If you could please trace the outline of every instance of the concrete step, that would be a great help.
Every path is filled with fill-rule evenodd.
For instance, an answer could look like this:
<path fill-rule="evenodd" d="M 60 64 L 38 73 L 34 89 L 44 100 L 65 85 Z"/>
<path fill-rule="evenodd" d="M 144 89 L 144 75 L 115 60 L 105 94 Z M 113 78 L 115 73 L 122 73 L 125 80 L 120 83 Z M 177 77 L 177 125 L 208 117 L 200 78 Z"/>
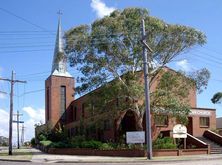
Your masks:
<path fill-rule="evenodd" d="M 198 137 L 198 139 L 208 144 L 210 144 L 211 148 L 222 148 L 222 146 L 204 137 Z"/>
<path fill-rule="evenodd" d="M 211 149 L 210 154 L 222 154 L 222 146 L 212 141 L 211 140 L 204 137 L 198 137 L 198 139 L 208 144 L 209 146 L 210 144 Z"/>

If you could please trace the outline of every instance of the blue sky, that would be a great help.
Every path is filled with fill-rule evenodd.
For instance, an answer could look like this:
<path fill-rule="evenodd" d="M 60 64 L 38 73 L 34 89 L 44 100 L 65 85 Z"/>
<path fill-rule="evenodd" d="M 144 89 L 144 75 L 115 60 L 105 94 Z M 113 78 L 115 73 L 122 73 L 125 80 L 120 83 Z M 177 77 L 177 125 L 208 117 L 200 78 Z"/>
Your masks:
<path fill-rule="evenodd" d="M 44 95 L 44 81 L 50 74 L 55 38 L 55 33 L 57 29 L 57 24 L 58 18 L 56 13 L 60 10 L 63 12 L 62 19 L 63 30 L 68 30 L 74 26 L 82 24 L 90 24 L 96 19 L 108 13 L 114 9 L 123 9 L 129 7 L 143 7 L 148 9 L 151 15 L 162 19 L 168 23 L 187 25 L 198 29 L 206 34 L 208 43 L 204 46 L 195 48 L 191 51 L 178 57 L 178 61 L 170 64 L 170 66 L 176 69 L 182 69 L 189 71 L 205 67 L 209 69 L 211 73 L 208 89 L 198 96 L 198 107 L 216 108 L 218 117 L 222 116 L 222 109 L 221 105 L 213 105 L 210 100 L 214 93 L 222 90 L 222 79 L 221 75 L 222 67 L 222 52 L 221 41 L 222 35 L 221 31 L 222 27 L 222 0 L 216 0 L 212 1 L 208 0 L 180 0 L 120 0 L 40 0 L 36 1 L 24 0 L 8 0 L 1 2 L 0 11 L 0 76 L 6 78 L 10 78 L 12 69 L 16 72 L 16 78 L 20 80 L 26 80 L 28 84 L 15 84 L 15 96 L 14 111 L 20 110 L 23 115 L 21 119 L 25 121 L 26 132 L 30 133 L 26 135 L 26 139 L 30 139 L 33 135 L 33 124 L 40 121 L 44 122 L 44 108 L 45 104 Z M 0 136 L 3 135 L 7 136 L 8 126 L 9 96 L 0 94 Z M 0 82 L 0 91 L 10 92 L 9 84 L 4 82 Z M 78 73 L 73 68 L 69 68 L 69 72 L 75 77 Z"/>

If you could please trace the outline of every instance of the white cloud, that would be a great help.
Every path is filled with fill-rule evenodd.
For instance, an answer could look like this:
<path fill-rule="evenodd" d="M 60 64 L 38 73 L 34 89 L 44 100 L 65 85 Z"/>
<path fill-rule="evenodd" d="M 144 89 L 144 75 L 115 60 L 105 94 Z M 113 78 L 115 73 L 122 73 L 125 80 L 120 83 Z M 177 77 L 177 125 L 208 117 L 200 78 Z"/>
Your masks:
<path fill-rule="evenodd" d="M 0 69 L 0 77 L 2 74 L 3 68 L 1 66 Z"/>
<path fill-rule="evenodd" d="M 7 99 L 6 94 L 0 93 L 0 99 L 6 99 L 6 97 Z"/>
<path fill-rule="evenodd" d="M 3 92 L 5 92 L 1 90 L 3 89 L 1 88 L 0 87 L 0 99 L 6 99 L 7 98 L 6 95 L 7 94 L 1 93 L 1 91 Z M 2 77 L 2 73 L 3 69 L 4 68 L 0 67 L 0 77 Z M 4 81 L 0 81 L 0 86 L 4 84 Z"/>
<path fill-rule="evenodd" d="M 8 137 L 9 122 L 9 113 L 2 109 L 0 109 L 0 115 L 1 113 L 0 118 L 0 136 L 3 136 Z"/>
<path fill-rule="evenodd" d="M 45 122 L 43 121 L 45 116 L 45 112 L 44 109 L 39 109 L 35 110 L 35 109 L 29 106 L 30 107 L 24 107 L 23 110 L 24 111 L 28 114 L 30 118 L 34 120 L 36 122 Z"/>
<path fill-rule="evenodd" d="M 8 138 L 9 136 L 9 114 L 6 110 L 2 109 L 0 109 L 0 115 L 1 113 L 0 118 L 0 136 L 3 136 Z M 15 124 L 13 124 L 12 137 L 12 141 L 13 145 L 17 143 L 17 126 L 16 128 Z"/>
<path fill-rule="evenodd" d="M 26 122 L 25 120 L 25 124 L 24 124 L 26 132 L 25 135 L 25 139 L 28 140 L 29 140 L 34 137 L 35 133 L 34 135 L 35 130 L 33 129 L 35 129 L 34 125 L 38 123 L 44 123 L 45 117 L 45 113 L 44 109 L 35 109 L 29 106 L 30 107 L 24 107 L 22 110 L 26 112 L 29 118 Z"/>
<path fill-rule="evenodd" d="M 28 117 L 28 119 L 24 121 L 25 131 L 25 141 L 28 140 L 29 140 L 34 137 L 34 126 L 36 123 L 40 123 L 40 122 L 44 123 L 45 114 L 44 113 L 44 109 L 35 109 L 31 107 L 24 107 L 23 110 L 24 111 L 27 113 Z M 9 112 L 3 109 L 0 109 L 0 136 L 9 137 Z M 16 124 L 13 124 L 13 140 L 12 138 L 13 144 L 17 144 L 17 129 Z M 20 137 L 21 135 L 21 128 L 20 129 Z M 21 127 L 21 125 L 19 126 Z"/>
<path fill-rule="evenodd" d="M 185 71 L 190 71 L 191 69 L 190 65 L 186 59 L 176 62 L 176 65 L 179 67 L 181 67 L 179 68 Z"/>
<path fill-rule="evenodd" d="M 116 9 L 112 7 L 107 7 L 105 3 L 100 0 L 91 0 L 91 4 L 90 4 L 94 12 L 95 11 L 97 15 L 97 17 L 101 18 L 107 15 L 108 15 Z"/>

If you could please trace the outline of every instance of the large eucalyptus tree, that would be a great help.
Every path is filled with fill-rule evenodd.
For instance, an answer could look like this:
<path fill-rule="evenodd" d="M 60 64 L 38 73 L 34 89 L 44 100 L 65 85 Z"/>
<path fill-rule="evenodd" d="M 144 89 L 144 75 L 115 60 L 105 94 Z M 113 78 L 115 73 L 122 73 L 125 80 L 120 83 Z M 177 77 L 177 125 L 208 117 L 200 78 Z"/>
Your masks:
<path fill-rule="evenodd" d="M 82 84 L 75 89 L 80 94 L 86 93 L 102 86 L 103 90 L 93 92 L 96 96 L 92 97 L 102 105 L 115 98 L 126 98 L 130 101 L 126 108 L 124 105 L 120 110 L 132 109 L 137 115 L 137 129 L 142 130 L 142 120 L 144 113 L 144 87 L 140 80 L 143 62 L 142 60 L 141 27 L 141 18 L 145 20 L 147 34 L 146 39 L 153 52 L 148 54 L 150 63 L 149 68 L 149 75 L 151 83 L 154 78 L 161 70 L 167 64 L 183 53 L 188 51 L 195 46 L 200 46 L 206 43 L 206 36 L 201 32 L 191 27 L 181 25 L 169 24 L 158 18 L 150 16 L 146 9 L 136 8 L 127 8 L 123 10 L 116 10 L 109 15 L 101 19 L 96 20 L 90 25 L 81 25 L 73 28 L 66 32 L 65 36 L 66 44 L 66 53 L 70 60 L 70 64 L 81 72 L 77 80 Z M 193 74 L 192 79 L 183 77 L 183 73 L 164 73 L 157 86 L 157 90 L 151 93 L 151 106 L 152 110 L 157 112 L 158 109 L 164 109 L 174 116 L 184 121 L 189 113 L 189 103 L 183 100 L 189 95 L 189 89 L 196 86 L 199 91 L 206 87 L 209 77 L 209 72 L 205 69 Z"/>

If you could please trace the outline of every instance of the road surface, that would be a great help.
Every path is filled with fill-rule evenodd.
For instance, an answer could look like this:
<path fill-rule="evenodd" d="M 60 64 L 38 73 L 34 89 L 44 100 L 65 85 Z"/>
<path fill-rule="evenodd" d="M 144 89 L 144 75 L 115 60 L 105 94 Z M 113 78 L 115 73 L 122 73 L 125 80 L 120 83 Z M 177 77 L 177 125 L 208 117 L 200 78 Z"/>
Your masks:
<path fill-rule="evenodd" d="M 209 160 L 205 160 L 185 161 L 166 162 L 148 162 L 150 161 L 145 162 L 123 163 L 56 163 L 52 161 L 51 162 L 43 163 L 37 162 L 39 163 L 31 162 L 16 162 L 0 161 L 0 165 L 44 165 L 48 164 L 53 165 L 71 165 L 75 164 L 82 165 L 116 165 L 150 165 L 222 165 L 222 157 L 221 159 Z"/>

